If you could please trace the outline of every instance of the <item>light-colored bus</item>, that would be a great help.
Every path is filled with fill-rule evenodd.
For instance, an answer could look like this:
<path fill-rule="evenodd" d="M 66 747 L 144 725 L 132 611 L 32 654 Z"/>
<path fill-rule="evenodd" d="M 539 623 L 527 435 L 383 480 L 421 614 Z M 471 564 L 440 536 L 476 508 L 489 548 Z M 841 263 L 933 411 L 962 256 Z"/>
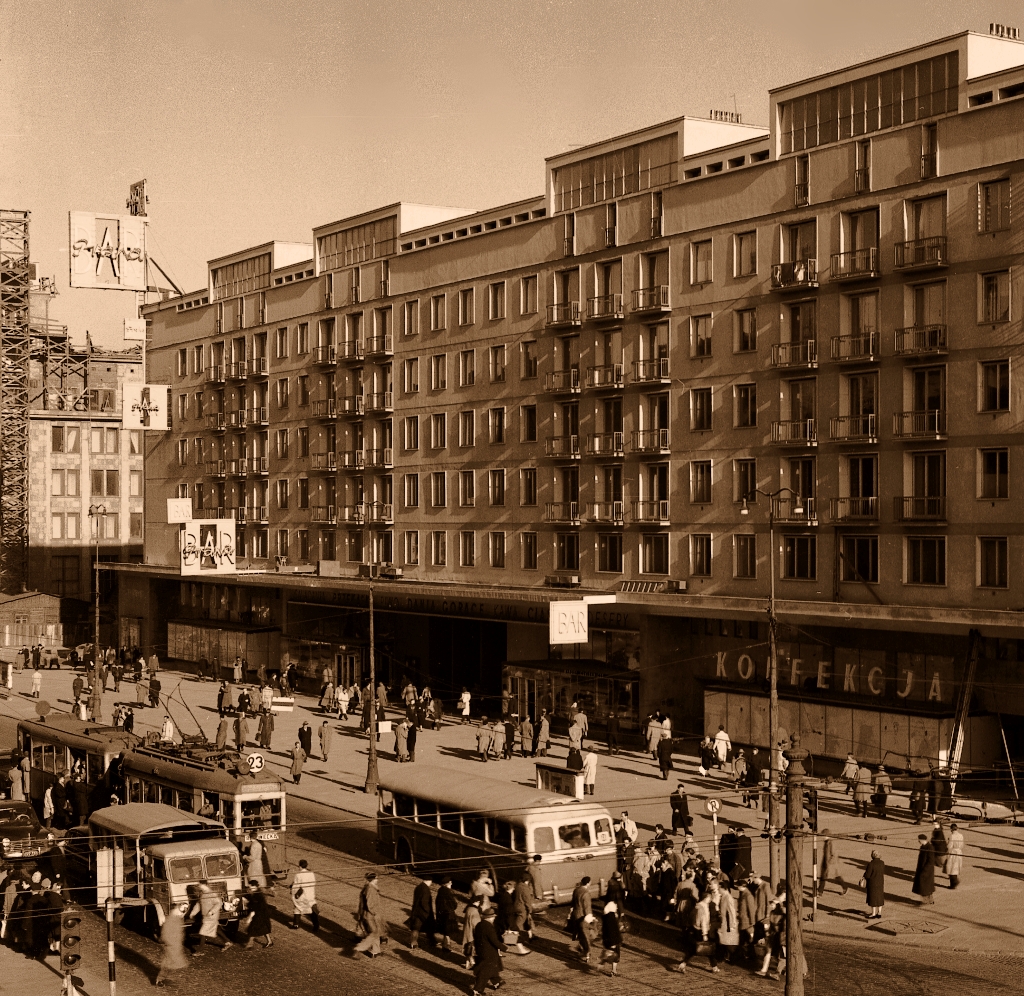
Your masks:
<path fill-rule="evenodd" d="M 411 766 L 384 775 L 380 780 L 378 814 L 378 849 L 385 859 L 421 871 L 448 872 L 464 882 L 473 878 L 482 866 L 501 879 L 519 875 L 530 863 L 531 856 L 540 855 L 540 868 L 532 870 L 538 894 L 555 903 L 567 902 L 583 875 L 591 876 L 590 892 L 601 895 L 616 866 L 616 848 L 611 817 L 605 807 L 514 783 L 447 769 L 427 768 L 413 771 Z"/>

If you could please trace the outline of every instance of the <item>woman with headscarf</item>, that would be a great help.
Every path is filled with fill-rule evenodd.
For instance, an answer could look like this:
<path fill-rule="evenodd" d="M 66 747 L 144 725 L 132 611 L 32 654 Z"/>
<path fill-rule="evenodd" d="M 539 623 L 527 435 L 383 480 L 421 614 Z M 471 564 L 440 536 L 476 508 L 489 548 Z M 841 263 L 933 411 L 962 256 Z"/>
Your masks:
<path fill-rule="evenodd" d="M 602 920 L 602 961 L 610 965 L 609 975 L 617 975 L 617 967 L 620 960 L 622 939 L 617 904 L 613 902 L 606 902 L 603 909 Z"/>
<path fill-rule="evenodd" d="M 861 884 L 866 890 L 866 904 L 872 909 L 867 919 L 881 919 L 881 908 L 884 904 L 885 900 L 884 888 L 885 864 L 877 850 L 871 850 L 871 859 L 865 869 Z"/>

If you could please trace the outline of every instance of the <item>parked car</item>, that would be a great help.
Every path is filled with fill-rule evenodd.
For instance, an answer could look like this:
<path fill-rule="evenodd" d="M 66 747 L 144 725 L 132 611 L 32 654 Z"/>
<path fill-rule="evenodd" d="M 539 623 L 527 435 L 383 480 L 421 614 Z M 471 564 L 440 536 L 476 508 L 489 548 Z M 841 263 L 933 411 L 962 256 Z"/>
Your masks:
<path fill-rule="evenodd" d="M 13 800 L 0 800 L 0 843 L 3 858 L 8 861 L 18 862 L 30 859 L 34 860 L 52 851 L 56 846 L 56 835 L 42 826 L 31 804 L 25 801 Z"/>

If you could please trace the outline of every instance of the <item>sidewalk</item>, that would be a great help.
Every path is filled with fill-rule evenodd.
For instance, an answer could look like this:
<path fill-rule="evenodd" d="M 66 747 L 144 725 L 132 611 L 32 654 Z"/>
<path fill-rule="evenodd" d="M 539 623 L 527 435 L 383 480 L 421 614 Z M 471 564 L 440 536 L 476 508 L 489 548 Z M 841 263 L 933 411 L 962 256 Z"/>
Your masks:
<path fill-rule="evenodd" d="M 811 932 L 867 940 L 876 945 L 893 943 L 1024 956 L 1024 826 L 960 825 L 966 841 L 960 888 L 951 892 L 946 875 L 937 872 L 935 905 L 920 907 L 911 891 L 919 834 L 932 828 L 915 826 L 901 810 L 886 819 L 854 817 L 852 803 L 840 790 L 819 790 L 819 828 L 831 831 L 847 895 L 832 881 L 819 901 L 815 922 L 810 921 L 811 838 L 804 843 L 804 869 L 807 892 L 804 927 Z M 299 695 L 293 714 L 278 714 L 272 749 L 266 763 L 286 779 L 289 795 L 340 809 L 340 819 L 374 821 L 377 801 L 363 792 L 368 746 L 355 717 L 345 723 L 330 719 L 335 736 L 328 763 L 321 761 L 316 731 L 325 720 L 313 697 Z M 640 841 L 649 839 L 657 822 L 670 826 L 669 796 L 676 780 L 662 781 L 656 761 L 641 753 L 628 750 L 610 757 L 601 744 L 595 801 L 606 805 L 615 818 L 626 808 L 641 830 Z M 705 855 L 713 850 L 713 827 L 703 803 L 712 794 L 722 798 L 719 833 L 731 825 L 743 827 L 752 839 L 755 871 L 768 874 L 767 842 L 759 836 L 765 825 L 764 813 L 743 807 L 729 779 L 699 776 L 695 757 L 676 756 L 674 776 L 686 783 L 697 842 Z M 529 757 L 490 762 L 484 767 L 475 754 L 475 726 L 461 726 L 456 719 L 436 731 L 420 730 L 416 763 L 534 785 L 534 764 Z M 211 739 L 217 726 L 216 697 L 219 684 L 165 669 L 160 674 L 167 709 L 136 708 L 136 733 L 159 729 L 166 711 L 185 734 L 198 732 L 183 700 Z M 878 849 L 886 865 L 886 903 L 881 921 L 867 922 L 863 891 L 856 886 L 873 848 Z M 288 750 L 294 744 L 299 726 L 307 718 L 314 730 L 314 755 L 307 761 L 299 786 L 290 784 Z M 28 698 L 32 672 L 16 674 L 13 695 L 0 703 L 0 715 L 35 719 L 35 700 Z M 42 671 L 42 695 L 56 711 L 70 708 L 72 671 Z M 123 682 L 121 695 L 104 694 L 103 717 L 109 722 L 116 700 L 135 701 L 134 683 Z M 393 735 L 385 734 L 380 741 L 379 770 L 382 775 L 395 765 Z M 0 746 L 13 746 L 12 723 L 0 724 Z M 551 753 L 556 762 L 566 757 L 567 742 L 557 737 Z"/>

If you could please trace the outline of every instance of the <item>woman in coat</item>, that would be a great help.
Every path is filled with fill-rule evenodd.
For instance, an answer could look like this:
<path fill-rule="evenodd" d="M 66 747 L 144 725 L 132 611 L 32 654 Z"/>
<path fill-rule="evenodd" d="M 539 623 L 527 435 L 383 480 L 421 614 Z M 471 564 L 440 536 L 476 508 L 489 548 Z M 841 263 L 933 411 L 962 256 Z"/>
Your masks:
<path fill-rule="evenodd" d="M 957 824 L 952 824 L 950 836 L 948 843 L 948 854 L 946 860 L 945 869 L 949 877 L 949 887 L 953 889 L 957 888 L 962 870 L 964 843 L 964 836 L 958 829 Z"/>
<path fill-rule="evenodd" d="M 450 939 L 458 935 L 457 901 L 451 887 L 452 880 L 450 875 L 442 876 L 441 883 L 435 898 L 435 914 L 436 932 L 442 939 L 442 945 L 446 951 L 451 950 Z"/>
<path fill-rule="evenodd" d="M 168 973 L 185 969 L 189 965 L 191 960 L 184 944 L 185 928 L 183 916 L 179 906 L 172 905 L 161 928 L 161 940 L 162 948 L 158 973 L 154 982 L 154 986 L 163 986 L 163 980 Z"/>
<path fill-rule="evenodd" d="M 855 810 L 855 814 L 867 819 L 868 811 L 868 806 L 872 792 L 872 778 L 870 770 L 864 766 L 860 766 L 857 772 L 854 784 L 853 795 Z"/>
<path fill-rule="evenodd" d="M 610 964 L 610 975 L 617 975 L 617 967 L 620 960 L 622 939 L 619 918 L 618 907 L 615 902 L 606 902 L 603 909 L 602 922 L 602 944 L 603 948 L 602 961 Z"/>
<path fill-rule="evenodd" d="M 656 754 L 658 761 L 662 779 L 667 781 L 669 771 L 673 770 L 673 762 L 672 758 L 673 748 L 673 742 L 671 738 L 663 738 L 658 743 L 656 749 Z"/>
<path fill-rule="evenodd" d="M 248 938 L 245 949 L 252 948 L 257 940 L 260 940 L 265 948 L 269 948 L 274 943 L 271 934 L 272 929 L 270 911 L 266 896 L 261 890 L 259 881 L 255 878 L 250 880 L 248 892 L 246 896 L 246 903 L 251 915 L 246 931 Z"/>
<path fill-rule="evenodd" d="M 466 907 L 464 911 L 462 942 L 465 959 L 464 967 L 468 970 L 472 968 L 475 955 L 474 933 L 476 925 L 481 921 L 481 904 L 484 898 L 477 895 Z"/>
<path fill-rule="evenodd" d="M 662 725 L 659 717 L 653 715 L 648 718 L 647 731 L 647 749 L 655 759 L 657 758 L 656 749 L 658 743 L 661 739 Z"/>
<path fill-rule="evenodd" d="M 934 904 L 933 894 L 935 889 L 934 876 L 934 851 L 928 837 L 921 833 L 918 838 L 920 846 L 912 891 L 915 895 L 920 895 L 922 904 Z"/>
<path fill-rule="evenodd" d="M 868 919 L 881 919 L 881 908 L 884 904 L 884 889 L 885 865 L 877 850 L 872 850 L 871 859 L 864 872 L 863 883 L 866 889 L 866 903 L 872 909 Z"/>
<path fill-rule="evenodd" d="M 700 767 L 704 776 L 710 771 L 715 762 L 714 746 L 710 737 L 706 736 L 701 742 L 699 747 L 701 760 Z"/>

